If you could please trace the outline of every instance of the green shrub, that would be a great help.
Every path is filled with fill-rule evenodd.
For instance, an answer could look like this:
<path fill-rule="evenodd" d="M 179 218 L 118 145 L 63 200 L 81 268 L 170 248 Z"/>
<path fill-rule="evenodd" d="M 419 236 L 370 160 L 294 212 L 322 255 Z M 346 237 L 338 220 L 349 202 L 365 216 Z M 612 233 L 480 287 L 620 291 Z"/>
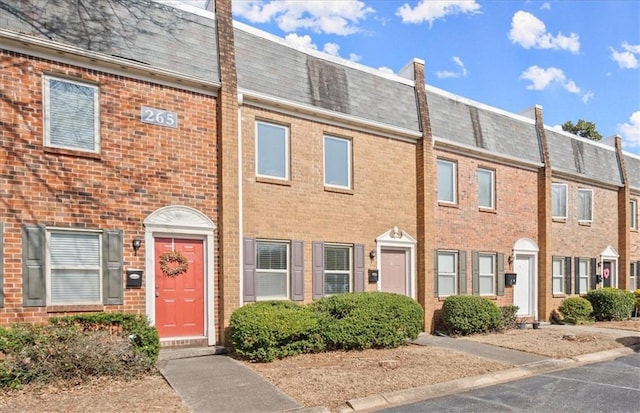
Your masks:
<path fill-rule="evenodd" d="M 447 330 L 452 334 L 468 335 L 469 334 L 493 331 L 499 329 L 502 321 L 502 315 L 501 311 L 493 301 L 479 296 L 450 296 L 445 300 L 442 312 L 443 322 Z"/>
<path fill-rule="evenodd" d="M 593 320 L 592 319 L 593 308 L 590 301 L 582 297 L 570 297 L 563 300 L 563 301 L 558 309 L 562 315 L 564 321 L 575 324 L 579 324 Z"/>
<path fill-rule="evenodd" d="M 392 348 L 405 344 L 408 339 L 415 339 L 423 328 L 424 312 L 422 307 L 412 298 L 396 294 L 380 292 L 359 292 L 339 294 L 322 298 L 310 305 L 318 314 L 322 332 L 327 348 L 331 350 L 342 349 Z"/>
<path fill-rule="evenodd" d="M 596 320 L 600 321 L 605 320 L 625 320 L 630 316 L 635 304 L 635 300 L 633 292 L 615 288 L 608 287 L 589 291 L 586 297 L 592 305 L 593 309 L 593 314 Z"/>
<path fill-rule="evenodd" d="M 290 301 L 267 301 L 246 305 L 233 312 L 230 319 L 230 328 L 232 344 L 237 352 L 250 360 L 263 362 L 307 352 L 314 352 L 323 350 L 324 346 L 317 317 L 310 307 L 300 305 Z"/>
<path fill-rule="evenodd" d="M 520 307 L 513 305 L 505 306 L 500 307 L 501 315 L 501 321 L 499 329 L 503 330 L 516 328 L 517 324 L 517 313 Z"/>

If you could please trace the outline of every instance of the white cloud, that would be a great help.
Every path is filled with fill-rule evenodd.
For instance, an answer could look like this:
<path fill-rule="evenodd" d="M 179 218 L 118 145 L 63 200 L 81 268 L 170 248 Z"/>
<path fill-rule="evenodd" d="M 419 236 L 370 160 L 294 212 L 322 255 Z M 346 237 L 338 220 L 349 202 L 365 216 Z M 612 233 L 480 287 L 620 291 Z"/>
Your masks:
<path fill-rule="evenodd" d="M 457 56 L 453 56 L 452 59 L 454 63 L 458 66 L 459 70 L 455 72 L 451 71 L 438 71 L 435 73 L 437 77 L 441 79 L 448 78 L 452 78 L 467 77 L 467 70 L 462 60 Z"/>
<path fill-rule="evenodd" d="M 629 118 L 629 122 L 618 125 L 618 131 L 622 138 L 624 147 L 640 147 L 640 110 L 631 114 Z"/>
<path fill-rule="evenodd" d="M 406 3 L 396 10 L 396 15 L 401 17 L 403 23 L 410 23 L 419 24 L 426 21 L 431 26 L 435 20 L 444 19 L 446 16 L 460 14 L 474 14 L 479 13 L 480 5 L 474 0 L 420 0 L 416 6 L 412 8 L 409 4 Z"/>
<path fill-rule="evenodd" d="M 638 55 L 640 55 L 640 45 L 632 45 L 626 42 L 622 43 L 622 51 L 618 51 L 611 47 L 610 48 L 611 54 L 611 58 L 618 63 L 618 66 L 623 69 L 634 69 L 640 67 L 640 64 L 638 60 Z"/>
<path fill-rule="evenodd" d="M 551 8 L 551 4 L 549 2 L 545 2 L 541 5 L 540 9 L 543 10 L 550 10 Z"/>
<path fill-rule="evenodd" d="M 394 72 L 391 68 L 384 66 L 378 68 L 379 71 L 390 74 L 394 74 Z"/>
<path fill-rule="evenodd" d="M 355 53 L 350 53 L 349 56 L 349 60 L 353 62 L 357 62 L 361 60 L 362 58 L 363 57 Z"/>
<path fill-rule="evenodd" d="M 368 15 L 374 13 L 374 9 L 368 6 L 362 1 L 307 1 L 285 0 L 274 1 L 254 0 L 246 1 L 233 1 L 233 15 L 242 17 L 254 23 L 266 23 L 275 21 L 280 29 L 286 32 L 294 32 L 300 29 L 305 29 L 320 33 L 347 35 L 360 31 L 359 22 L 366 19 Z"/>
<path fill-rule="evenodd" d="M 523 11 L 517 11 L 512 18 L 511 29 L 508 36 L 512 43 L 518 44 L 527 49 L 533 48 L 542 49 L 552 49 L 567 50 L 574 54 L 579 52 L 580 46 L 579 36 L 572 32 L 568 37 L 560 33 L 555 37 L 547 32 L 544 22 L 533 15 Z"/>
<path fill-rule="evenodd" d="M 294 33 L 292 33 L 285 36 L 285 40 L 290 44 L 297 47 L 303 48 L 307 48 L 317 50 L 317 46 L 313 42 L 311 36 L 307 35 L 300 36 Z"/>
<path fill-rule="evenodd" d="M 552 85 L 553 84 L 558 84 L 570 93 L 576 94 L 580 94 L 580 88 L 576 85 L 574 81 L 567 79 L 563 71 L 563 70 L 553 67 L 545 69 L 535 65 L 525 70 L 519 78 L 533 82 L 525 88 L 529 90 L 543 90 Z"/>
<path fill-rule="evenodd" d="M 584 104 L 588 103 L 589 101 L 593 99 L 594 95 L 594 92 L 590 91 L 588 91 L 582 95 L 581 99 Z"/>
<path fill-rule="evenodd" d="M 338 44 L 329 42 L 324 45 L 323 50 L 326 53 L 335 56 L 339 56 L 339 53 L 340 47 Z"/>

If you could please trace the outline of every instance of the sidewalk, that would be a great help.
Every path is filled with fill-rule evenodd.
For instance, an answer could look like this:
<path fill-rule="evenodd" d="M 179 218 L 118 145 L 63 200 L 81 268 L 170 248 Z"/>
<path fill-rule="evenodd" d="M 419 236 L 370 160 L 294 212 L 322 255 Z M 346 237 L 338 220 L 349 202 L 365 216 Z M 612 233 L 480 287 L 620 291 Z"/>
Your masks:
<path fill-rule="evenodd" d="M 251 369 L 231 358 L 220 354 L 221 348 L 182 350 L 161 350 L 158 366 L 164 377 L 194 413 L 216 412 L 225 413 L 274 413 L 278 412 L 315 413 L 329 412 L 323 407 L 303 408 L 294 400 L 282 392 Z M 556 359 L 471 341 L 431 335 L 423 333 L 413 343 L 420 345 L 441 347 L 510 364 L 513 368 L 483 375 L 464 378 L 448 382 L 402 390 L 358 399 L 348 400 L 340 412 L 369 411 L 424 400 L 529 377 L 535 375 L 591 363 L 614 359 L 618 357 L 640 351 L 640 346 L 610 350 L 566 359 Z M 605 329 L 582 326 L 571 326 L 584 331 L 601 332 Z M 616 333 L 621 335 L 640 334 L 636 332 L 606 329 L 607 333 Z M 547 325 L 543 328 L 558 328 L 562 326 Z"/>

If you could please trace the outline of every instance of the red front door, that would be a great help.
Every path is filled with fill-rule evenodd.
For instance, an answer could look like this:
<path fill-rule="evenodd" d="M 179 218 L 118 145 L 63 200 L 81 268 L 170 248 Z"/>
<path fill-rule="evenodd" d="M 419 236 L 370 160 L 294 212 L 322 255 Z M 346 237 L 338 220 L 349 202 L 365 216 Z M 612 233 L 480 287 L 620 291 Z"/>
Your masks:
<path fill-rule="evenodd" d="M 155 238 L 155 266 L 156 326 L 161 338 L 173 337 L 204 336 L 204 276 L 203 253 L 203 241 L 199 240 L 164 238 Z M 185 273 L 173 277 L 165 276 L 160 267 L 160 257 L 164 253 L 176 250 L 182 253 L 188 261 L 188 267 Z"/>

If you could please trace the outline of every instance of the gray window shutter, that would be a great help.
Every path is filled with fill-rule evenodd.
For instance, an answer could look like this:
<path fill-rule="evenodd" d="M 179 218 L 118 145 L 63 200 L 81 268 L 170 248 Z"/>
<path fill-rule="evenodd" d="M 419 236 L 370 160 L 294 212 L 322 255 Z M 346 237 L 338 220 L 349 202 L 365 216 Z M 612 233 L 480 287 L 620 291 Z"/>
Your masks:
<path fill-rule="evenodd" d="M 256 301 L 256 242 L 254 238 L 243 238 L 243 302 L 252 302 Z"/>
<path fill-rule="evenodd" d="M 473 250 L 472 255 L 472 295 L 479 295 L 479 253 Z"/>
<path fill-rule="evenodd" d="M 364 244 L 356 244 L 354 247 L 354 292 L 361 292 L 365 291 L 365 263 Z"/>
<path fill-rule="evenodd" d="M 304 272 L 303 263 L 304 265 L 303 254 L 304 250 L 302 241 L 292 241 L 292 261 L 291 265 L 292 269 L 291 292 L 291 299 L 295 301 L 304 301 Z"/>
<path fill-rule="evenodd" d="M 123 234 L 122 230 L 105 230 L 103 233 L 102 243 L 103 253 L 103 303 L 106 305 L 123 305 Z"/>
<path fill-rule="evenodd" d="M 590 279 L 590 289 L 595 289 L 597 284 L 597 280 L 596 261 L 598 261 L 594 258 L 593 257 L 590 261 L 590 268 L 592 273 Z"/>
<path fill-rule="evenodd" d="M 3 285 L 4 287 L 4 282 L 3 277 L 4 279 L 3 252 L 3 223 L 0 222 L 0 308 L 4 307 L 4 292 Z"/>
<path fill-rule="evenodd" d="M 638 277 L 636 280 L 636 288 L 639 289 L 640 289 L 640 284 L 638 284 L 640 281 L 640 262 L 639 260 L 636 264 L 636 276 Z"/>
<path fill-rule="evenodd" d="M 572 275 L 571 271 L 572 267 L 572 262 L 571 257 L 565 257 L 565 294 L 570 295 L 572 292 L 571 283 L 572 279 Z"/>
<path fill-rule="evenodd" d="M 459 251 L 458 256 L 458 274 L 459 294 L 467 294 L 467 266 L 466 251 Z"/>
<path fill-rule="evenodd" d="M 578 294 L 580 293 L 580 270 L 579 272 L 580 264 L 580 258 L 575 256 L 574 261 L 574 269 L 573 267 L 574 275 L 574 279 L 575 293 Z"/>
<path fill-rule="evenodd" d="M 505 282 L 504 259 L 504 253 L 498 253 L 497 256 L 497 296 L 505 296 Z"/>
<path fill-rule="evenodd" d="M 324 242 L 313 242 L 312 245 L 312 299 L 318 299 L 324 296 Z"/>
<path fill-rule="evenodd" d="M 41 225 L 32 225 L 22 224 L 22 254 L 23 290 L 23 306 L 29 307 L 46 306 L 45 258 L 45 227 Z"/>
<path fill-rule="evenodd" d="M 437 297 L 439 293 L 438 288 L 438 250 L 434 250 L 434 296 Z"/>

